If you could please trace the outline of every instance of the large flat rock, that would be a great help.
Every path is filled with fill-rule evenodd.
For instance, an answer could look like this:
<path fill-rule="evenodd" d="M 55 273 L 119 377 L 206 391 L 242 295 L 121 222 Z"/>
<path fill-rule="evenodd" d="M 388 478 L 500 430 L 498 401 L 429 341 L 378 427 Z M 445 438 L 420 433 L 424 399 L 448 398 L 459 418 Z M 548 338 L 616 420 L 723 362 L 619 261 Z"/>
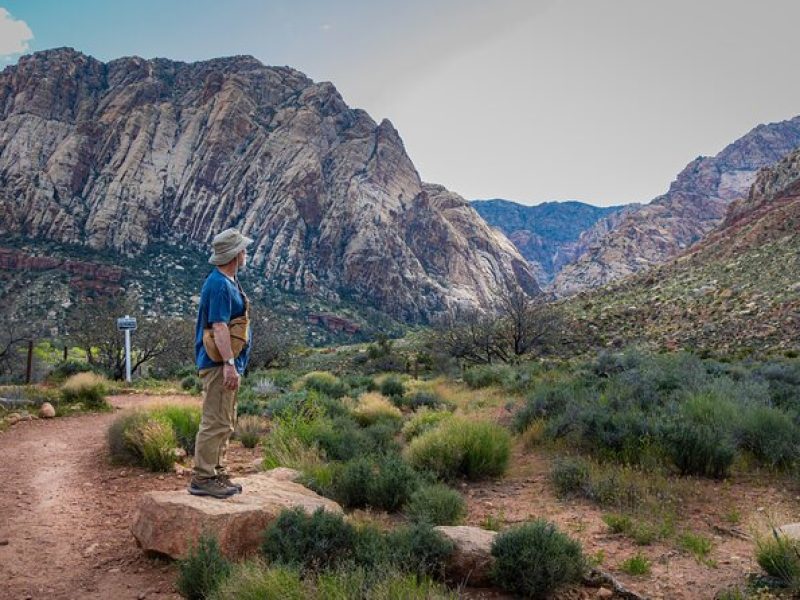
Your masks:
<path fill-rule="evenodd" d="M 149 492 L 143 496 L 131 530 L 139 546 L 146 551 L 155 552 L 175 558 L 185 558 L 190 547 L 197 542 L 204 531 L 216 536 L 224 554 L 230 558 L 238 558 L 254 553 L 261 543 L 264 529 L 285 509 L 300 507 L 310 514 L 319 508 L 341 514 L 342 508 L 335 502 L 325 498 L 297 483 L 288 480 L 283 471 L 261 473 L 237 479 L 243 486 L 244 492 L 223 500 L 190 495 L 187 491 Z"/>
<path fill-rule="evenodd" d="M 491 547 L 497 533 L 477 527 L 469 526 L 439 526 L 434 528 L 454 543 L 454 551 L 451 555 L 446 566 L 446 574 L 449 579 L 475 586 L 491 585 L 491 568 L 494 562 L 494 558 L 491 554 Z"/>

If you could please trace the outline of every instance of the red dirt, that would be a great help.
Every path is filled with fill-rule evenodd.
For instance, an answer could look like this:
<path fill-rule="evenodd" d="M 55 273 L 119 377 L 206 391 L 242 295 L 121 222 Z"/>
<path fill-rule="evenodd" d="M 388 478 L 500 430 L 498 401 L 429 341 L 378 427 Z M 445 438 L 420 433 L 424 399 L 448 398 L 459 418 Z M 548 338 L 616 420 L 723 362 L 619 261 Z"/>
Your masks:
<path fill-rule="evenodd" d="M 176 599 L 181 597 L 175 591 L 176 568 L 171 562 L 144 557 L 128 530 L 139 498 L 144 491 L 181 489 L 187 485 L 188 475 L 149 473 L 141 469 L 109 465 L 105 445 L 105 433 L 116 414 L 106 413 L 18 423 L 0 436 L 0 481 L 4 482 L 0 490 L 0 576 L 4 589 L 0 594 L 2 598 L 25 599 Z M 199 403 L 198 397 L 130 395 L 110 398 L 115 407 L 126 408 L 164 403 Z M 230 461 L 233 472 L 245 470 L 256 456 L 257 451 L 248 451 L 238 446 L 231 451 Z"/>

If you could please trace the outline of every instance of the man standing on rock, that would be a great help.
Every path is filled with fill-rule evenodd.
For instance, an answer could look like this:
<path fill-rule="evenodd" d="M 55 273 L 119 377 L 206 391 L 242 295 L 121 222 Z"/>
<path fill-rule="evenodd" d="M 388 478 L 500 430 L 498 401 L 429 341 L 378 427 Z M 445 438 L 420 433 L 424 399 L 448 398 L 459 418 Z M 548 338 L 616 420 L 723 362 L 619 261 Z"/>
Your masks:
<path fill-rule="evenodd" d="M 241 491 L 241 486 L 232 482 L 225 468 L 225 456 L 229 440 L 235 428 L 237 391 L 249 358 L 250 348 L 249 302 L 237 279 L 238 270 L 245 267 L 247 258 L 246 247 L 254 241 L 234 229 L 227 229 L 214 237 L 211 244 L 213 251 L 208 263 L 217 266 L 206 279 L 201 292 L 196 328 L 195 350 L 196 363 L 203 386 L 203 403 L 201 424 L 196 439 L 193 476 L 188 491 L 194 495 L 226 498 Z"/>

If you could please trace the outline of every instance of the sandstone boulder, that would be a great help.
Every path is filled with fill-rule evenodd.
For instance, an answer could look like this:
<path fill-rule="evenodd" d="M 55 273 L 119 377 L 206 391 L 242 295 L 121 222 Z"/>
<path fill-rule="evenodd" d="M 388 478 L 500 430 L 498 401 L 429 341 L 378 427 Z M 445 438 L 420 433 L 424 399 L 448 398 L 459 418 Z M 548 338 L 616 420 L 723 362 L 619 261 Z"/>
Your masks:
<path fill-rule="evenodd" d="M 193 496 L 184 490 L 146 493 L 142 499 L 131 530 L 139 546 L 146 551 L 164 554 L 174 558 L 184 558 L 190 547 L 197 542 L 203 532 L 208 532 L 218 539 L 223 553 L 230 558 L 238 558 L 254 553 L 260 545 L 264 529 L 285 509 L 300 507 L 310 514 L 319 508 L 340 513 L 342 508 L 335 502 L 320 496 L 299 484 L 284 479 L 286 473 L 281 470 L 274 475 L 268 471 L 236 480 L 244 487 L 243 493 L 223 500 Z"/>
<path fill-rule="evenodd" d="M 794 541 L 800 541 L 800 522 L 783 525 L 777 529 L 777 534 L 784 536 L 788 539 Z"/>
<path fill-rule="evenodd" d="M 446 567 L 446 573 L 449 578 L 455 581 L 468 583 L 473 586 L 481 586 L 491 584 L 490 573 L 494 559 L 491 553 L 492 544 L 497 533 L 477 527 L 467 526 L 439 526 L 434 528 L 454 543 L 455 549 L 450 558 Z"/>
<path fill-rule="evenodd" d="M 41 406 L 39 410 L 39 418 L 54 418 L 56 415 L 54 407 L 48 402 L 44 402 Z"/>

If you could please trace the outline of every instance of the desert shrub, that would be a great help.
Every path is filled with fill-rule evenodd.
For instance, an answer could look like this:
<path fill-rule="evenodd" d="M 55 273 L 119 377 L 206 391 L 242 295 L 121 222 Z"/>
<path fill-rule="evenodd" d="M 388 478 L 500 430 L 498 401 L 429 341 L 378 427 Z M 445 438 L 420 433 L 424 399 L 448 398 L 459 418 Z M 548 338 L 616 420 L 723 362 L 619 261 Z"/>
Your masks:
<path fill-rule="evenodd" d="M 579 582 L 587 566 L 580 544 L 559 531 L 553 524 L 543 520 L 538 520 L 505 531 L 497 535 L 492 545 L 492 555 L 496 558 L 491 572 L 495 583 L 503 589 L 531 598 L 545 597 L 562 585 Z"/>
<path fill-rule="evenodd" d="M 522 408 L 515 413 L 514 420 L 514 430 L 521 433 L 535 420 L 544 418 L 548 419 L 563 413 L 568 406 L 588 404 L 593 397 L 593 390 L 582 381 L 558 381 L 556 382 L 546 382 L 536 386 L 527 398 Z"/>
<path fill-rule="evenodd" d="M 321 371 L 314 371 L 307 374 L 299 380 L 300 386 L 305 389 L 314 390 L 333 398 L 340 398 L 346 395 L 347 391 L 346 387 L 339 378 L 329 372 Z"/>
<path fill-rule="evenodd" d="M 420 479 L 415 470 L 397 455 L 388 455 L 377 462 L 378 472 L 369 486 L 369 504 L 374 507 L 394 513 L 407 503 L 414 491 L 418 488 Z"/>
<path fill-rule="evenodd" d="M 231 572 L 231 564 L 222 554 L 217 541 L 214 537 L 204 534 L 200 538 L 197 546 L 191 547 L 186 558 L 178 562 L 178 572 L 177 587 L 182 596 L 190 600 L 204 600 L 210 597 Z"/>
<path fill-rule="evenodd" d="M 587 461 L 578 457 L 561 457 L 554 461 L 550 471 L 550 479 L 555 489 L 558 496 L 562 498 L 573 496 L 582 496 L 586 495 L 590 485 L 590 467 Z"/>
<path fill-rule="evenodd" d="M 501 426 L 485 421 L 470 421 L 455 417 L 445 421 L 438 427 L 414 439 L 407 448 L 407 456 L 412 466 L 423 471 L 428 471 L 444 479 L 452 479 L 458 476 L 464 476 L 472 480 L 501 475 L 506 471 L 510 454 L 511 441 L 510 434 Z"/>
<path fill-rule="evenodd" d="M 768 574 L 788 586 L 797 586 L 800 582 L 800 543 L 774 532 L 773 537 L 758 539 L 756 549 L 756 560 L 760 567 Z"/>
<path fill-rule="evenodd" d="M 118 464 L 134 465 L 140 464 L 141 456 L 137 447 L 133 444 L 131 439 L 125 434 L 129 431 L 140 427 L 147 421 L 148 417 L 146 413 L 137 411 L 135 412 L 124 413 L 116 418 L 112 423 L 107 432 L 107 440 L 111 462 Z"/>
<path fill-rule="evenodd" d="M 753 407 L 743 414 L 740 428 L 741 444 L 762 462 L 772 467 L 787 467 L 796 461 L 800 452 L 800 443 L 798 427 L 788 414 L 779 409 L 763 405 Z"/>
<path fill-rule="evenodd" d="M 402 406 L 406 406 L 412 410 L 416 411 L 423 408 L 434 409 L 444 407 L 448 404 L 438 395 L 431 391 L 420 390 L 415 392 L 405 395 L 400 402 Z"/>
<path fill-rule="evenodd" d="M 402 419 L 402 414 L 398 408 L 384 396 L 378 393 L 372 392 L 363 394 L 360 398 L 357 405 L 352 412 L 353 416 L 360 424 L 364 426 L 372 424 L 382 420 L 398 420 Z"/>
<path fill-rule="evenodd" d="M 78 373 L 87 372 L 92 371 L 92 367 L 89 363 L 71 359 L 59 362 L 50 372 L 48 375 L 48 379 L 53 382 L 56 383 L 62 382 L 68 378 Z"/>
<path fill-rule="evenodd" d="M 651 569 L 651 562 L 643 555 L 637 552 L 637 554 L 623 561 L 620 565 L 620 569 L 624 572 L 630 575 L 637 576 L 646 575 L 650 573 Z"/>
<path fill-rule="evenodd" d="M 380 385 L 380 392 L 385 396 L 390 398 L 398 403 L 405 393 L 405 385 L 400 377 L 392 375 L 385 378 Z"/>
<path fill-rule="evenodd" d="M 392 512 L 397 510 L 405 504 L 419 485 L 419 475 L 399 457 L 390 455 L 377 460 L 366 457 L 360 457 L 344 464 L 337 476 L 333 486 L 335 498 L 346 507 L 353 508 L 370 506 Z"/>
<path fill-rule="evenodd" d="M 735 457 L 736 449 L 733 433 L 738 417 L 738 412 L 735 406 L 709 394 L 699 394 L 691 397 L 681 405 L 679 414 L 666 426 L 664 434 L 667 452 L 681 473 L 719 478 L 726 476 Z"/>
<path fill-rule="evenodd" d="M 167 405 L 153 410 L 152 414 L 166 418 L 170 423 L 173 429 L 178 446 L 184 449 L 188 455 L 194 455 L 196 437 L 199 430 L 202 415 L 202 411 L 200 407 L 192 406 L 187 406 Z"/>
<path fill-rule="evenodd" d="M 679 544 L 682 549 L 694 555 L 699 562 L 708 562 L 708 555 L 711 551 L 713 547 L 712 541 L 710 539 L 698 534 L 694 534 L 690 532 L 685 532 L 679 538 Z"/>
<path fill-rule="evenodd" d="M 229 577 L 222 582 L 210 598 L 214 600 L 303 600 L 307 598 L 306 591 L 298 571 L 284 566 L 277 565 L 268 567 L 256 561 L 250 561 L 234 566 Z"/>
<path fill-rule="evenodd" d="M 356 539 L 356 530 L 351 524 L 347 523 L 341 515 L 318 509 L 311 515 L 307 515 L 301 507 L 290 510 L 284 510 L 273 523 L 265 529 L 261 552 L 268 561 L 305 570 L 318 571 L 338 567 L 347 563 L 353 558 Z"/>
<path fill-rule="evenodd" d="M 195 393 L 200 393 L 203 389 L 201 380 L 197 375 L 191 374 L 184 377 L 181 381 L 181 388 L 186 391 L 189 391 Z"/>
<path fill-rule="evenodd" d="M 463 378 L 465 383 L 471 388 L 475 389 L 482 388 L 494 385 L 501 385 L 513 377 L 513 370 L 509 367 L 505 365 L 483 365 L 469 368 L 464 373 Z"/>
<path fill-rule="evenodd" d="M 126 435 L 141 458 L 141 465 L 152 471 L 159 472 L 166 472 L 171 471 L 175 462 L 175 450 L 177 443 L 173 429 L 170 423 L 160 419 L 150 418 L 136 428 L 127 431 Z"/>
<path fill-rule="evenodd" d="M 442 484 L 431 484 L 419 488 L 411 496 L 405 510 L 411 520 L 417 522 L 425 522 L 435 525 L 456 525 L 466 516 L 466 503 L 462 495 L 457 491 Z"/>
<path fill-rule="evenodd" d="M 261 438 L 268 430 L 268 422 L 265 418 L 254 415 L 245 415 L 237 419 L 235 431 L 235 435 L 241 442 L 244 447 L 249 448 L 254 448 L 258 443 Z"/>
<path fill-rule="evenodd" d="M 391 563 L 403 572 L 415 573 L 419 576 L 442 576 L 444 572 L 444 567 L 454 548 L 453 543 L 438 532 L 429 524 L 422 523 L 397 528 L 386 535 L 386 543 L 390 551 Z"/>
<path fill-rule="evenodd" d="M 404 438 L 408 441 L 436 427 L 443 421 L 451 417 L 452 413 L 445 411 L 437 411 L 426 409 L 421 409 L 409 418 L 403 426 L 402 431 Z"/>
<path fill-rule="evenodd" d="M 349 374 L 341 378 L 344 383 L 350 391 L 350 395 L 355 396 L 359 395 L 362 393 L 376 391 L 379 389 L 373 377 L 367 375 L 353 374 Z"/>
<path fill-rule="evenodd" d="M 90 372 L 82 372 L 71 376 L 61 385 L 61 397 L 64 402 L 69 403 L 81 402 L 88 408 L 101 408 L 106 406 L 105 396 L 108 389 L 108 382 L 104 377 Z"/>

